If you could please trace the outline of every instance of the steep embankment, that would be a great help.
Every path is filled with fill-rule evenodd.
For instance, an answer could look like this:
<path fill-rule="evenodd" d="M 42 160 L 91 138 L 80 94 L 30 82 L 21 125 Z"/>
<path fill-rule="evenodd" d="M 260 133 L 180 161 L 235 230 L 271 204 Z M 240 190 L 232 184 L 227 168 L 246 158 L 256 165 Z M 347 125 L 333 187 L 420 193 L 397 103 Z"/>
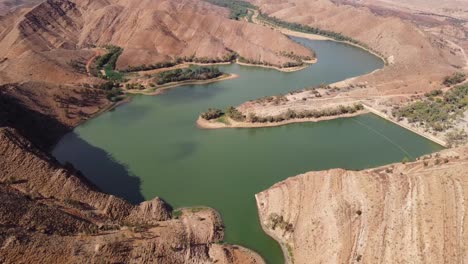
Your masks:
<path fill-rule="evenodd" d="M 407 164 L 395 164 L 379 168 L 356 172 L 338 169 L 316 172 L 311 172 L 288 179 L 275 185 L 256 196 L 262 224 L 267 232 L 282 244 L 291 263 L 410 263 L 463 263 L 467 258 L 466 243 L 468 236 L 464 230 L 468 229 L 467 214 L 467 205 L 468 175 L 466 169 L 468 165 L 468 148 L 447 151 Z"/>
<path fill-rule="evenodd" d="M 171 208 L 158 198 L 137 205 L 133 205 L 121 199 L 98 191 L 87 183 L 81 174 L 71 167 L 63 168 L 57 162 L 20 135 L 13 129 L 0 128 L 0 220 L 1 224 L 0 229 L 0 259 L 2 263 L 32 262 L 37 263 L 58 263 L 109 262 L 132 263 L 153 262 L 162 263 L 262 263 L 261 257 L 241 247 L 215 244 L 223 239 L 223 228 L 221 219 L 214 210 L 206 208 L 182 210 L 171 218 Z"/>
<path fill-rule="evenodd" d="M 259 6 L 262 12 L 286 21 L 299 23 L 344 34 L 366 44 L 386 57 L 389 64 L 382 70 L 365 77 L 357 78 L 357 82 L 367 82 L 371 87 L 360 92 L 367 94 L 393 94 L 421 92 L 435 89 L 443 77 L 458 69 L 453 64 L 462 62 L 457 58 L 458 54 L 451 54 L 451 49 L 443 39 L 424 32 L 411 23 L 395 17 L 383 17 L 375 15 L 365 8 L 361 9 L 345 5 L 336 5 L 327 0 L 291 0 L 284 2 L 269 0 L 255 0 L 254 3 Z"/>

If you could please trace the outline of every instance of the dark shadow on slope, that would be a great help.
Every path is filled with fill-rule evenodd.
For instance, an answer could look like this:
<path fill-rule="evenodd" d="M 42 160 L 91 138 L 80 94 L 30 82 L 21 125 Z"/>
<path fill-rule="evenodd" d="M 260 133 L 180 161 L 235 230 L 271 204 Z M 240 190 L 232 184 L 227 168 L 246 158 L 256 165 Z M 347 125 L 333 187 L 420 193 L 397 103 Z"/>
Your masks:
<path fill-rule="evenodd" d="M 85 177 L 102 191 L 122 198 L 134 204 L 140 203 L 145 200 L 141 192 L 141 180 L 130 172 L 126 165 L 122 164 L 117 161 L 105 151 L 97 147 L 93 146 L 78 136 L 76 133 L 72 132 L 64 136 L 52 153 L 62 164 L 71 163 L 74 168 L 82 172 Z M 68 148 L 61 147 L 62 143 Z"/>
<path fill-rule="evenodd" d="M 36 111 L 32 110 L 15 97 L 9 94 L 3 85 L 0 89 L 0 127 L 11 127 L 16 129 L 19 133 L 43 150 L 49 150 L 52 145 L 63 135 L 70 131 L 72 129 L 51 117 Z"/>

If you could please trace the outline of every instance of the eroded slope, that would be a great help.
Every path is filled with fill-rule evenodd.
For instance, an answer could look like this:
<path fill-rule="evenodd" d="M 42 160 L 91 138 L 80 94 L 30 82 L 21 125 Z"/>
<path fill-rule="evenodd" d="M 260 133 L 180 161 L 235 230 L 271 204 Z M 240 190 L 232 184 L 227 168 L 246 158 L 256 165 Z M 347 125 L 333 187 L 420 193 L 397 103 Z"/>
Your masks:
<path fill-rule="evenodd" d="M 467 198 L 465 194 L 468 189 L 468 148 L 445 151 L 440 154 L 424 157 L 417 162 L 406 164 L 395 164 L 379 168 L 361 171 L 349 171 L 338 169 L 308 173 L 291 178 L 275 185 L 256 196 L 262 224 L 267 232 L 282 244 L 291 263 L 462 263 L 467 260 L 466 247 L 468 235 L 465 231 L 468 226 L 467 217 Z"/>

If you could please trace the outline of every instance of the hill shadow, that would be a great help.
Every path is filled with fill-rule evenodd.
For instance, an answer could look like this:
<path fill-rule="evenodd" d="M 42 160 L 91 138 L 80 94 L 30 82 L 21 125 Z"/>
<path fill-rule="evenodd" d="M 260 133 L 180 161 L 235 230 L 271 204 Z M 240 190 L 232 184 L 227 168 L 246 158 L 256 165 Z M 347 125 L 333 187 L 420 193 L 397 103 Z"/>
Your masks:
<path fill-rule="evenodd" d="M 145 200 L 141 191 L 141 180 L 129 171 L 127 166 L 117 161 L 103 149 L 94 146 L 81 138 L 76 133 L 72 132 L 63 137 L 52 153 L 62 164 L 71 163 L 75 169 L 79 170 L 87 179 L 101 191 L 120 197 L 134 204 L 137 204 Z"/>

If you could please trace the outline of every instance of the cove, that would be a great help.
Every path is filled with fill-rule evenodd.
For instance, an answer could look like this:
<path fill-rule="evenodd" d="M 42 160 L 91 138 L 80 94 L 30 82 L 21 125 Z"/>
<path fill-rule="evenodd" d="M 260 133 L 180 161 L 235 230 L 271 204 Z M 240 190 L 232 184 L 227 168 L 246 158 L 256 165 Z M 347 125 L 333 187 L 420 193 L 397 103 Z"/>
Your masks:
<path fill-rule="evenodd" d="M 298 42 L 314 49 L 318 56 L 319 62 L 299 72 L 285 73 L 263 68 L 228 65 L 219 67 L 223 72 L 239 74 L 240 78 L 204 85 L 187 85 L 170 90 L 159 96 L 134 96 L 131 102 L 86 122 L 61 139 L 53 151 L 53 155 L 61 162 L 70 162 L 103 191 L 125 198 L 134 203 L 160 196 L 175 208 L 189 206 L 209 206 L 220 212 L 226 227 L 226 243 L 238 244 L 257 251 L 268 263 L 283 263 L 283 256 L 278 244 L 264 233 L 259 223 L 255 200 L 255 194 L 288 177 L 309 171 L 333 168 L 362 169 L 400 161 L 406 156 L 411 158 L 442 149 L 438 145 L 372 114 L 315 123 L 303 123 L 271 128 L 203 130 L 196 127 L 195 121 L 200 113 L 211 107 L 224 109 L 228 106 L 235 106 L 252 99 L 284 93 L 302 88 L 331 83 L 370 72 L 383 67 L 382 61 L 364 50 L 342 43 L 294 38 Z"/>

